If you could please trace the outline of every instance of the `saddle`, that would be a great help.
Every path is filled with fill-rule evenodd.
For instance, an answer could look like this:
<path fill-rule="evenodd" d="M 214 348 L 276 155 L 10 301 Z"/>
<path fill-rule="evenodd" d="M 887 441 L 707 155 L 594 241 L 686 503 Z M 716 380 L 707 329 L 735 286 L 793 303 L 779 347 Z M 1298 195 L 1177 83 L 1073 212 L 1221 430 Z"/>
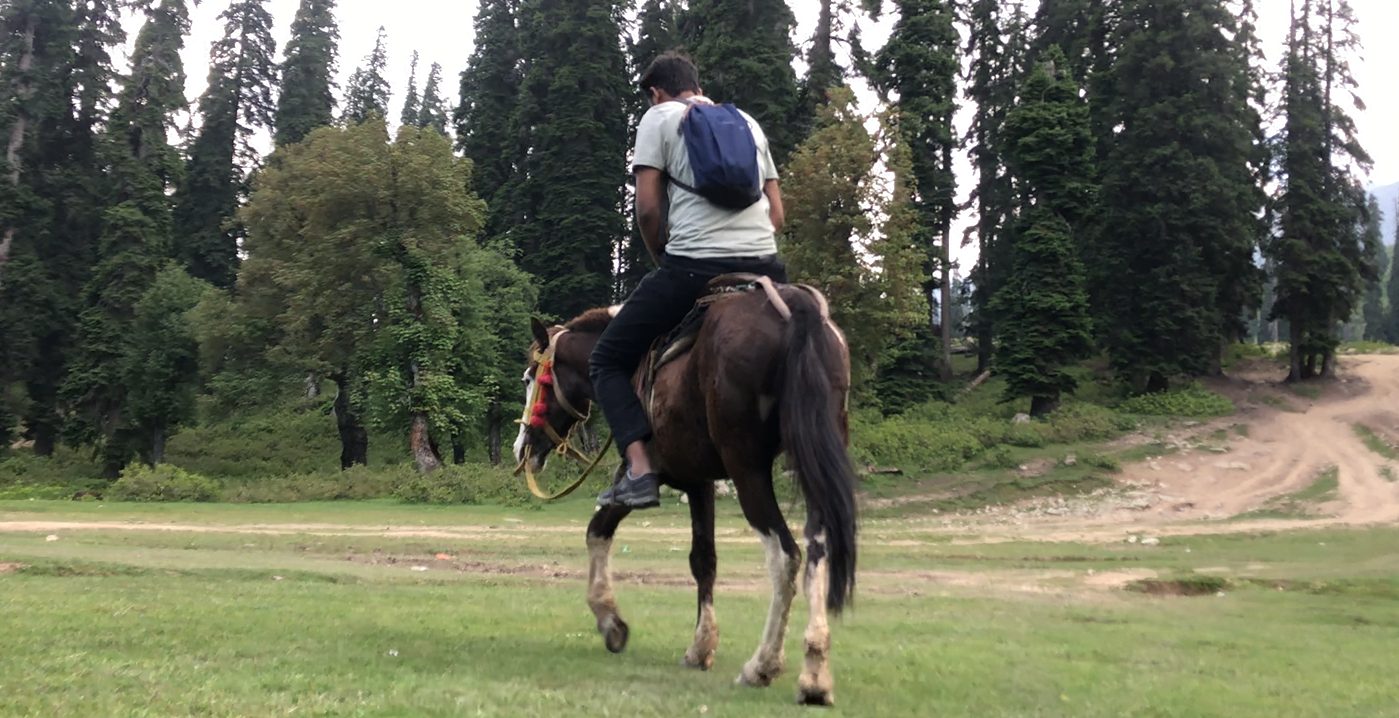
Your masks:
<path fill-rule="evenodd" d="M 779 294 L 777 283 L 765 276 L 746 273 L 730 273 L 716 277 L 708 282 L 704 292 L 697 300 L 694 306 L 674 329 L 654 341 L 636 378 L 636 392 L 651 417 L 655 376 L 661 368 L 686 354 L 694 345 L 709 308 L 723 299 L 761 289 L 775 310 L 785 320 L 791 319 L 791 310 Z M 799 285 L 803 289 L 810 292 L 819 301 L 822 318 L 828 318 L 829 312 L 825 298 L 815 288 Z"/>

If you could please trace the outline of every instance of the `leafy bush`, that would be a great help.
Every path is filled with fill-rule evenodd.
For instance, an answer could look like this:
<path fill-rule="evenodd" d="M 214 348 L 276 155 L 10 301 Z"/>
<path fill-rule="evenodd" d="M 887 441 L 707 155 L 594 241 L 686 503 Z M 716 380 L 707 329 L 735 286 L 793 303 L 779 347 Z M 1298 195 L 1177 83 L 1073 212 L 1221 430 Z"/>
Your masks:
<path fill-rule="evenodd" d="M 307 474 L 293 474 L 281 477 L 243 483 L 229 487 L 224 494 L 223 500 L 232 503 L 286 503 L 347 500 L 364 500 L 391 497 L 399 484 L 414 472 L 413 467 L 406 465 L 380 469 L 358 466 L 342 471 Z"/>
<path fill-rule="evenodd" d="M 985 456 L 982 463 L 983 468 L 1007 470 L 1016 468 L 1020 465 L 1007 447 L 1002 446 L 990 450 Z"/>
<path fill-rule="evenodd" d="M 99 468 L 84 454 L 60 447 L 52 457 L 40 457 L 25 449 L 16 451 L 0 458 L 0 500 L 58 500 L 67 499 L 80 492 L 103 489 L 109 483 L 98 478 Z"/>
<path fill-rule="evenodd" d="M 1066 404 L 1049 416 L 1046 422 L 1041 425 L 1041 429 L 1049 443 L 1075 443 L 1089 441 L 1099 441 L 1111 438 L 1124 431 L 1130 431 L 1136 428 L 1136 420 L 1104 407 L 1087 403 L 1075 402 Z"/>
<path fill-rule="evenodd" d="M 1086 454 L 1079 457 L 1079 461 L 1086 465 L 1105 470 L 1114 473 L 1121 471 L 1121 465 L 1118 460 L 1110 456 L 1094 454 Z"/>
<path fill-rule="evenodd" d="M 1206 389 L 1196 382 L 1182 388 L 1165 392 L 1141 395 L 1127 399 L 1119 406 L 1119 410 L 1126 413 L 1155 416 L 1179 416 L 1197 418 L 1213 418 L 1231 415 L 1236 411 L 1233 403 L 1225 397 Z"/>
<path fill-rule="evenodd" d="M 976 435 L 944 423 L 935 423 L 906 414 L 879 421 L 863 414 L 852 419 L 853 456 L 858 460 L 883 466 L 898 466 L 907 470 L 950 471 L 959 469 L 968 461 L 980 455 L 987 448 Z"/>
<path fill-rule="evenodd" d="M 392 494 L 406 503 L 435 504 L 496 504 L 519 507 L 538 507 L 524 479 L 513 475 L 510 468 L 478 464 L 447 465 L 431 474 L 412 473 L 401 478 Z"/>
<path fill-rule="evenodd" d="M 218 483 L 200 475 L 188 472 L 168 464 L 160 464 L 154 468 L 138 463 L 126 468 L 119 479 L 108 490 L 106 496 L 110 500 L 137 502 L 211 502 L 220 499 L 220 488 Z"/>

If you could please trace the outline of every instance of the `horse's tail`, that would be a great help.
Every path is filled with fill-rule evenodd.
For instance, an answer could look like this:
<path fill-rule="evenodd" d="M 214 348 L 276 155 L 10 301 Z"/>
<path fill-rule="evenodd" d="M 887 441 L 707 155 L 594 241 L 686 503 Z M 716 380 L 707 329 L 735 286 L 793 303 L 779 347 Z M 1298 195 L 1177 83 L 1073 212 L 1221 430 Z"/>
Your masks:
<path fill-rule="evenodd" d="M 809 531 L 825 533 L 824 549 L 829 563 L 827 605 L 831 612 L 838 615 L 854 592 L 856 560 L 856 504 L 854 494 L 856 479 L 847 451 L 845 428 L 840 424 L 845 398 L 831 379 L 846 371 L 842 349 L 833 331 L 828 331 L 816 299 L 804 292 L 788 294 L 792 315 L 788 325 L 787 354 L 779 376 L 781 440 L 791 468 L 797 476 L 806 501 L 808 523 L 817 522 Z"/>

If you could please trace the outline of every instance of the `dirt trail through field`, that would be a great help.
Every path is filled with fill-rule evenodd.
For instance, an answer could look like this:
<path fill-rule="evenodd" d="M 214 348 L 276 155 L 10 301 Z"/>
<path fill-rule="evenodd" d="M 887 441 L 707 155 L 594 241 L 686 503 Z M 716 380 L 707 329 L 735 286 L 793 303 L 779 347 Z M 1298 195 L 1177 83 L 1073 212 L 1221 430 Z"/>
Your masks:
<path fill-rule="evenodd" d="M 978 531 L 984 540 L 1003 540 L 1009 537 L 1083 541 L 1120 540 L 1129 532 L 1174 535 L 1394 523 L 1399 518 L 1399 464 L 1368 446 L 1355 429 L 1359 424 L 1392 446 L 1399 445 L 1399 355 L 1368 355 L 1341 358 L 1338 377 L 1313 399 L 1282 386 L 1282 373 L 1273 370 L 1245 372 L 1211 386 L 1234 399 L 1241 410 L 1230 418 L 1183 428 L 1164 438 L 1163 455 L 1123 467 L 1117 489 L 1086 498 L 1041 500 L 994 508 L 968 516 L 943 518 L 941 523 Z M 1334 468 L 1338 487 L 1314 501 L 1285 502 Z M 1270 512 L 1251 519 L 1247 513 Z"/>

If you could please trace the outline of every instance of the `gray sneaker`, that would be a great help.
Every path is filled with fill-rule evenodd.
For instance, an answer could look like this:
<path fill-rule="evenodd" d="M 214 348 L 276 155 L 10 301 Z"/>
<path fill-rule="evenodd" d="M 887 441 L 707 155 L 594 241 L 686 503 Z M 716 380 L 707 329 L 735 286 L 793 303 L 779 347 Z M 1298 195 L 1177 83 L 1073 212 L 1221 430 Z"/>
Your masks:
<path fill-rule="evenodd" d="M 597 505 L 602 506 L 620 504 L 635 509 L 655 507 L 660 505 L 659 480 L 654 473 L 645 474 L 640 477 L 633 477 L 628 473 L 613 487 L 609 487 L 598 496 Z"/>

